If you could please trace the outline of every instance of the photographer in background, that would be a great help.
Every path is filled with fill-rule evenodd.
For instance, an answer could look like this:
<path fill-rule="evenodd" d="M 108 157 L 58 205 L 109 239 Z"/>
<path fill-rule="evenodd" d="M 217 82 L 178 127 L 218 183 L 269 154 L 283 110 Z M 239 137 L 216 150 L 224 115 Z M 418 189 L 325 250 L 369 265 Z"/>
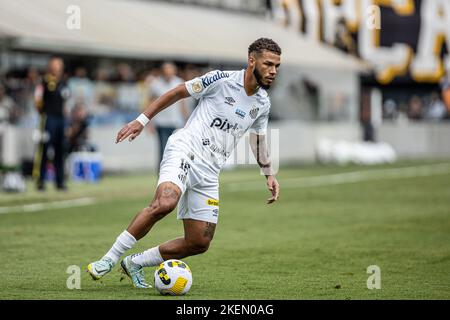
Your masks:
<path fill-rule="evenodd" d="M 77 103 L 72 110 L 68 129 L 67 131 L 68 135 L 68 154 L 73 152 L 86 151 L 92 152 L 96 149 L 88 143 L 88 136 L 89 116 L 86 109 L 85 105 L 81 103 Z"/>

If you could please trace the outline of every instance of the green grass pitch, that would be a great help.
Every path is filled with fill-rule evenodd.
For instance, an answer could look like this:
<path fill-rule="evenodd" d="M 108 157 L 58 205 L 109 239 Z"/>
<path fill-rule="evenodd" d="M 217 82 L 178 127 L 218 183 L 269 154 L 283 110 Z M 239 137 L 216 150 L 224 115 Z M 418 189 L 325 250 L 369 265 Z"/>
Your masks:
<path fill-rule="evenodd" d="M 132 288 L 128 280 L 120 282 L 117 268 L 100 282 L 93 282 L 84 270 L 88 263 L 101 257 L 138 211 L 152 199 L 157 177 L 148 172 L 140 175 L 105 177 L 100 184 L 70 184 L 70 192 L 61 194 L 50 189 L 48 193 L 40 194 L 30 188 L 26 195 L 0 194 L 0 208 L 86 197 L 95 198 L 95 204 L 80 207 L 0 214 L 0 300 L 7 299 L 450 299 L 450 162 L 447 170 L 434 174 L 386 175 L 386 170 L 408 167 L 432 166 L 446 161 L 402 162 L 393 165 L 365 167 L 308 166 L 281 168 L 279 175 L 282 196 L 276 204 L 266 205 L 268 195 L 264 179 L 255 167 L 223 172 L 221 176 L 220 215 L 215 237 L 207 253 L 185 259 L 193 271 L 193 286 L 186 297 L 161 297 L 155 289 L 141 290 Z M 157 225 L 131 252 L 138 252 L 172 238 L 182 235 L 182 224 L 173 212 Z M 69 275 L 66 271 L 70 265 L 81 266 L 81 290 L 70 290 L 65 286 Z M 367 285 L 369 265 L 378 265 L 381 270 L 381 289 L 368 290 Z M 327 184 L 328 177 L 353 177 L 347 172 L 371 171 L 370 179 Z M 318 176 L 322 176 L 320 185 L 303 184 Z M 154 268 L 148 268 L 146 275 L 152 283 Z"/>

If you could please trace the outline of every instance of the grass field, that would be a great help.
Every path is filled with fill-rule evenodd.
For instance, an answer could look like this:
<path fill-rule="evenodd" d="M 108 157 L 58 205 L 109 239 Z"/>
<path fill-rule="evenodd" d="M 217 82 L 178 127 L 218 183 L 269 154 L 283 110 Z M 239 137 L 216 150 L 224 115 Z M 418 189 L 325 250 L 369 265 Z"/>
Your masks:
<path fill-rule="evenodd" d="M 221 204 L 219 222 L 211 248 L 206 254 L 185 259 L 193 271 L 194 284 L 186 297 L 160 297 L 154 289 L 140 290 L 132 288 L 128 281 L 119 282 L 119 275 L 116 270 L 99 282 L 93 282 L 84 270 L 88 263 L 101 257 L 139 209 L 151 199 L 156 180 L 149 172 L 139 175 L 106 177 L 97 185 L 71 184 L 69 193 L 57 193 L 52 190 L 43 195 L 31 189 L 24 195 L 0 194 L 0 299 L 450 299 L 450 161 L 403 162 L 388 166 L 359 167 L 309 166 L 282 169 L 278 175 L 282 190 L 279 202 L 270 206 L 264 203 L 268 196 L 264 181 L 255 168 L 222 173 L 221 179 Z M 140 251 L 182 234 L 182 224 L 171 212 L 148 236 L 138 243 L 133 252 Z M 40 209 L 35 204 L 87 197 L 94 202 L 80 207 Z M 71 264 L 82 267 L 81 290 L 66 289 L 67 269 Z M 381 290 L 367 290 L 368 268 L 372 264 L 381 268 Z M 148 269 L 147 278 L 153 278 L 153 269 Z"/>

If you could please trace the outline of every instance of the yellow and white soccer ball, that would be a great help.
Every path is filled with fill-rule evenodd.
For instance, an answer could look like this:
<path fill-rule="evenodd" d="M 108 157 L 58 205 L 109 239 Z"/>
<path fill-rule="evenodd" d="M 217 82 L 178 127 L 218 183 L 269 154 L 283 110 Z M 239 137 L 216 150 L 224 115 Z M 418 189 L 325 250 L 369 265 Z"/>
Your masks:
<path fill-rule="evenodd" d="M 190 290 L 192 283 L 192 272 L 187 264 L 179 260 L 172 259 L 162 262 L 156 270 L 154 275 L 155 281 L 155 288 L 163 295 L 170 295 L 177 296 L 186 294 Z"/>

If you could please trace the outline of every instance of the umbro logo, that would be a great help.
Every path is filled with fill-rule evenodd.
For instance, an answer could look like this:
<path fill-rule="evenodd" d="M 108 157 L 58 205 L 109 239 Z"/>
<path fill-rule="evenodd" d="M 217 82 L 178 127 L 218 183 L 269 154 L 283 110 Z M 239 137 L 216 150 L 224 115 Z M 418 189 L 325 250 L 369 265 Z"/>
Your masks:
<path fill-rule="evenodd" d="M 235 103 L 237 102 L 231 97 L 225 97 L 225 103 L 231 106 L 233 106 L 234 102 Z"/>

